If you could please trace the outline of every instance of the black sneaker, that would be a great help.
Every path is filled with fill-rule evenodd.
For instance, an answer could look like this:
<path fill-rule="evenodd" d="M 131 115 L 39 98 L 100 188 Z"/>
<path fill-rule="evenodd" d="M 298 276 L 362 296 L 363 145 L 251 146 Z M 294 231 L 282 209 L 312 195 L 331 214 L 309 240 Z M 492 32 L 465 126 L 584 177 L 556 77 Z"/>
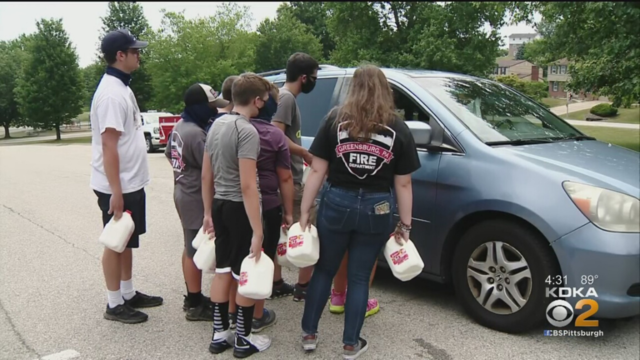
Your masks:
<path fill-rule="evenodd" d="M 189 300 L 188 302 L 188 297 L 185 295 L 183 295 L 184 300 L 183 301 L 183 308 L 182 306 L 183 311 L 187 311 L 190 307 Z M 206 296 L 202 295 L 203 300 L 201 301 L 206 302 L 211 302 L 210 298 Z"/>
<path fill-rule="evenodd" d="M 209 346 L 209 351 L 213 354 L 219 354 L 234 346 L 234 335 L 229 328 L 223 332 L 219 333 L 214 332 L 212 339 Z"/>
<path fill-rule="evenodd" d="M 293 291 L 293 301 L 300 302 L 304 301 L 306 296 L 307 288 L 308 285 L 303 287 L 298 284 L 296 284 Z"/>
<path fill-rule="evenodd" d="M 253 318 L 252 327 L 252 332 L 257 333 L 275 324 L 276 322 L 276 316 L 275 311 L 264 308 L 263 310 L 263 314 L 262 318 L 258 319 Z"/>
<path fill-rule="evenodd" d="M 163 304 L 163 298 L 158 296 L 153 296 L 147 295 L 136 290 L 136 294 L 129 300 L 125 300 L 125 304 L 126 304 L 133 308 L 147 308 L 159 306 Z"/>
<path fill-rule="evenodd" d="M 231 313 L 230 311 L 229 316 L 230 329 L 235 329 L 236 327 L 237 318 L 237 314 L 235 313 Z"/>
<path fill-rule="evenodd" d="M 235 343 L 234 350 L 233 354 L 235 358 L 246 358 L 256 353 L 264 351 L 270 347 L 271 343 L 271 339 L 265 335 L 261 335 L 251 334 L 246 337 L 236 334 L 235 339 Z"/>
<path fill-rule="evenodd" d="M 274 285 L 271 296 L 268 298 L 269 300 L 290 296 L 294 294 L 294 287 L 291 285 L 285 282 L 283 282 L 281 286 L 275 287 Z"/>
<path fill-rule="evenodd" d="M 148 315 L 140 311 L 136 310 L 125 304 L 121 304 L 111 309 L 108 305 L 104 314 L 104 318 L 108 320 L 117 321 L 127 324 L 133 324 L 140 323 L 144 322 L 148 320 Z"/>
<path fill-rule="evenodd" d="M 186 320 L 191 321 L 213 321 L 213 303 L 203 300 L 199 306 L 188 309 L 185 316 Z"/>

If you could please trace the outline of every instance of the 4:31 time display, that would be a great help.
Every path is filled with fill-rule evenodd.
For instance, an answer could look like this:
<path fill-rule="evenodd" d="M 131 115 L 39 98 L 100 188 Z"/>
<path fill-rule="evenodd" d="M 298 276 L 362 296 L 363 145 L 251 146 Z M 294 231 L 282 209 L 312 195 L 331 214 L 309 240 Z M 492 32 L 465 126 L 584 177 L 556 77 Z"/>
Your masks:
<path fill-rule="evenodd" d="M 559 275 L 551 276 L 551 275 L 546 278 L 545 282 L 549 285 L 559 286 L 567 284 L 567 275 L 563 276 Z"/>

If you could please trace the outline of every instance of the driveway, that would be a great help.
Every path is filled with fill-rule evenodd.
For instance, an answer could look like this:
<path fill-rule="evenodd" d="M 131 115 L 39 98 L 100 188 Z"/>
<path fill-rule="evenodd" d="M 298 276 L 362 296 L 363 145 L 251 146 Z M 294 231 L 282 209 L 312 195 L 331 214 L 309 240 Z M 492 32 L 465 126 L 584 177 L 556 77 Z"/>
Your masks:
<path fill-rule="evenodd" d="M 589 109 L 594 106 L 605 102 L 597 100 L 598 101 L 589 101 L 569 104 L 569 113 L 584 110 Z M 555 107 L 548 109 L 552 112 L 557 115 L 563 115 L 567 113 L 567 109 L 566 105 L 564 105 Z"/>
<path fill-rule="evenodd" d="M 142 237 L 140 250 L 135 251 L 134 284 L 138 290 L 165 297 L 164 306 L 148 310 L 149 321 L 136 326 L 106 321 L 101 317 L 107 303 L 100 262 L 101 248 L 97 241 L 101 228 L 100 214 L 95 196 L 89 187 L 91 148 L 86 144 L 8 146 L 0 148 L 0 343 L 0 360 L 67 359 L 203 360 L 232 359 L 231 351 L 216 357 L 207 351 L 212 326 L 210 322 L 188 323 L 181 308 L 185 289 L 180 262 L 183 243 L 180 223 L 173 204 L 171 168 L 162 154 L 148 155 L 152 182 L 147 189 L 148 233 Z M 477 325 L 464 314 L 447 287 L 417 279 L 404 284 L 381 268 L 370 293 L 381 302 L 381 312 L 366 320 L 362 335 L 370 340 L 369 352 L 360 359 L 517 360 L 597 359 L 602 360 L 638 359 L 640 321 L 637 317 L 628 321 L 600 322 L 605 335 L 599 338 L 545 337 L 543 331 L 548 325 L 517 336 L 497 332 Z M 273 346 L 263 354 L 254 355 L 252 359 L 300 360 L 337 359 L 341 353 L 341 337 L 344 317 L 324 312 L 320 325 L 321 344 L 315 354 L 305 355 L 299 347 L 300 321 L 304 305 L 288 298 L 266 302 L 277 314 L 279 323 L 264 332 L 273 338 Z M 296 274 L 285 269 L 285 280 L 293 282 Z M 205 288 L 208 292 L 210 276 L 206 276 Z"/>

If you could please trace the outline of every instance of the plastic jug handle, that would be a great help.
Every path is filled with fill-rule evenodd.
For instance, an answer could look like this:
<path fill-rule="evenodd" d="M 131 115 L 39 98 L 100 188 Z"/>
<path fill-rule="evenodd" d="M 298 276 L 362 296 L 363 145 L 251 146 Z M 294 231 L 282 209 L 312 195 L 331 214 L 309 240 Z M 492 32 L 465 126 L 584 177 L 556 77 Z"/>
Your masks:
<path fill-rule="evenodd" d="M 407 244 L 407 241 L 403 238 L 401 236 L 400 241 L 400 245 L 403 246 Z M 394 235 L 394 233 L 392 233 L 390 237 L 394 239 L 393 240 L 397 243 L 398 243 Z"/>

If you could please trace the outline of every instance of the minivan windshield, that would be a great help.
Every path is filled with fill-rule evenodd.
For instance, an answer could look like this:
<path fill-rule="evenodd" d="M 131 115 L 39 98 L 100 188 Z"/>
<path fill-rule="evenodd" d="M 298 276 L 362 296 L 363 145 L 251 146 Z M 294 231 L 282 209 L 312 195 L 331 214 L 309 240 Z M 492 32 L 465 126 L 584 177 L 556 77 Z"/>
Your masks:
<path fill-rule="evenodd" d="M 486 80 L 468 79 L 453 77 L 418 77 L 413 80 L 440 101 L 482 141 L 488 144 L 550 142 L 571 139 L 590 139 L 555 116 L 542 106 L 512 90 L 496 82 Z"/>

